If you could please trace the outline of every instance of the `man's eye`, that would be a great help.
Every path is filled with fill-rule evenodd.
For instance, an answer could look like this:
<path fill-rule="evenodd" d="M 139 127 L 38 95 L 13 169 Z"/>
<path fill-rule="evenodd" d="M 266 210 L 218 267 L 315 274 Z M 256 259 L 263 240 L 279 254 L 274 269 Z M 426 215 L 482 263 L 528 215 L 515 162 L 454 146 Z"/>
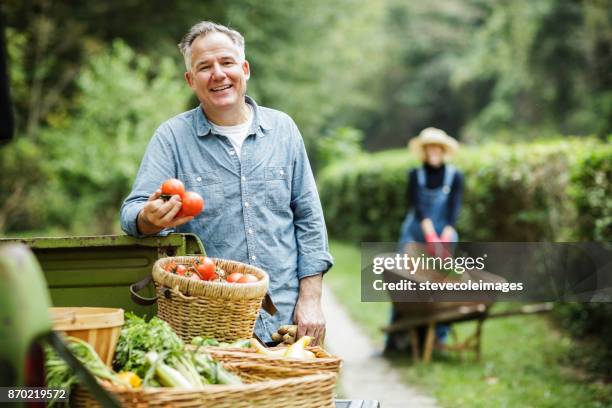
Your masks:
<path fill-rule="evenodd" d="M 204 65 L 206 66 L 200 66 L 199 70 L 202 71 L 207 70 L 211 67 L 208 65 Z"/>
<path fill-rule="evenodd" d="M 222 63 L 224 64 L 222 65 L 226 66 L 230 66 L 234 64 L 232 61 L 226 61 Z"/>

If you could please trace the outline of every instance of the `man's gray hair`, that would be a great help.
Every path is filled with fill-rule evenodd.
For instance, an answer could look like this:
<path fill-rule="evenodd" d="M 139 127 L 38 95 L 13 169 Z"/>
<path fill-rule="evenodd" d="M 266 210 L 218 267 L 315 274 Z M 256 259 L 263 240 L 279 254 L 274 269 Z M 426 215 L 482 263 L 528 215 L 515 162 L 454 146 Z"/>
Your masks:
<path fill-rule="evenodd" d="M 201 21 L 190 28 L 188 32 L 181 41 L 178 46 L 183 56 L 187 70 L 191 70 L 191 62 L 192 44 L 198 37 L 206 35 L 213 32 L 218 32 L 227 35 L 238 48 L 240 60 L 245 60 L 245 44 L 243 36 L 237 31 L 223 25 L 208 21 Z"/>

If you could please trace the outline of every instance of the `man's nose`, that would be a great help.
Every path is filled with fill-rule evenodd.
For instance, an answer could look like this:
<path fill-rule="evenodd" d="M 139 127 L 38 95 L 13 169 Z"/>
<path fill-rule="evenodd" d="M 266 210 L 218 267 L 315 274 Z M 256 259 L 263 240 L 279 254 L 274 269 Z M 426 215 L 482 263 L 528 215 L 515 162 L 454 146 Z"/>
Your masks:
<path fill-rule="evenodd" d="M 213 66 L 213 78 L 216 79 L 221 79 L 225 77 L 225 73 L 222 68 L 220 64 L 216 63 Z"/>

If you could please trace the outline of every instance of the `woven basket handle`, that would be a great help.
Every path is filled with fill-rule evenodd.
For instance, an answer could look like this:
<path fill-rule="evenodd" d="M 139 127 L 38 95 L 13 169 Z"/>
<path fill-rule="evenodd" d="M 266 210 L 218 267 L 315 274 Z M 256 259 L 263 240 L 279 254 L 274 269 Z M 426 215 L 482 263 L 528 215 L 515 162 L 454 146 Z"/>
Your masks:
<path fill-rule="evenodd" d="M 130 289 L 131 299 L 137 304 L 145 306 L 149 306 L 155 304 L 157 300 L 157 297 L 147 298 L 142 296 L 138 294 L 139 291 L 148 286 L 148 284 L 152 281 L 152 277 L 153 276 L 149 275 L 141 280 L 131 285 L 130 284 Z"/>
<path fill-rule="evenodd" d="M 171 293 L 176 296 L 178 296 L 184 300 L 191 301 L 195 299 L 196 299 L 196 297 L 190 296 L 184 294 L 179 290 L 179 286 L 178 285 L 171 289 Z"/>
<path fill-rule="evenodd" d="M 267 292 L 262 302 L 262 308 L 272 316 L 276 314 L 277 310 L 277 309 L 269 293 L 270 292 Z"/>

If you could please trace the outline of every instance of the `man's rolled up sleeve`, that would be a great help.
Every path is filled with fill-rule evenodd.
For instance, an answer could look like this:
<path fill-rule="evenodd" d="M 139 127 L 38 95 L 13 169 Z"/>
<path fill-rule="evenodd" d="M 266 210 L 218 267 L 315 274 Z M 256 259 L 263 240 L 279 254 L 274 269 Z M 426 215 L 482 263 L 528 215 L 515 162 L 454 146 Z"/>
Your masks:
<path fill-rule="evenodd" d="M 298 253 L 298 279 L 319 274 L 325 274 L 333 265 L 333 259 L 329 251 L 328 239 L 324 217 L 318 193 L 302 137 L 294 123 L 293 128 L 295 144 L 295 155 L 292 184 L 291 206 L 294 216 L 294 224 Z"/>
<path fill-rule="evenodd" d="M 132 190 L 121 206 L 120 215 L 120 222 L 122 230 L 129 235 L 140 238 L 146 236 L 141 234 L 137 226 L 137 217 L 147 201 L 150 195 L 157 190 L 166 179 L 177 177 L 176 172 L 175 162 L 172 156 L 172 151 L 171 147 L 163 141 L 163 137 L 158 130 L 151 140 L 147 148 L 133 185 Z M 174 231 L 174 229 L 167 228 L 155 235 L 164 236 Z"/>
<path fill-rule="evenodd" d="M 145 204 L 136 202 L 130 203 L 124 202 L 121 209 L 121 226 L 123 230 L 126 234 L 140 238 L 145 236 L 139 232 L 137 225 L 137 216 Z"/>

